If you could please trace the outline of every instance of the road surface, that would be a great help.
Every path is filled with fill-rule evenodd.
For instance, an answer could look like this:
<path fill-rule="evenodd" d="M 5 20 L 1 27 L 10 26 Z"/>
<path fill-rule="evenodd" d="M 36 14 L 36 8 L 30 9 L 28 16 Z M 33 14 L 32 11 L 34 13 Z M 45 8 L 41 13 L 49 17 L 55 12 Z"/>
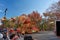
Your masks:
<path fill-rule="evenodd" d="M 43 31 L 45 32 L 41 32 L 33 34 L 27 34 L 32 36 L 34 40 L 60 40 L 60 38 L 57 37 L 53 31 Z"/>

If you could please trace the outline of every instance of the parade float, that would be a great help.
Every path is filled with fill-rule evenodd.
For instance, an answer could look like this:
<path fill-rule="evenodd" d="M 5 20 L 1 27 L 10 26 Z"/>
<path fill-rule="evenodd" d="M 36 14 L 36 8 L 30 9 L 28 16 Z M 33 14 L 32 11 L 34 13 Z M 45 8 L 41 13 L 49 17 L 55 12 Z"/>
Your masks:
<path fill-rule="evenodd" d="M 29 17 L 25 17 L 25 18 L 23 16 L 21 20 L 19 19 L 19 25 L 20 25 L 20 28 L 21 30 L 20 31 L 21 31 L 21 33 L 33 33 L 33 32 L 38 32 L 39 31 L 39 28 L 37 26 L 33 25 L 34 23 L 32 24 L 31 19 Z M 23 20 L 22 22 L 21 20 Z M 21 21 L 21 22 L 20 21 Z"/>
<path fill-rule="evenodd" d="M 20 32 L 23 33 L 33 33 L 41 31 L 40 30 L 40 23 L 42 18 L 40 14 L 38 12 L 34 12 L 32 13 L 27 16 L 28 15 L 23 15 L 18 17 L 18 26 L 19 24 L 18 29 L 20 26 Z M 32 19 L 33 19 L 33 20 L 32 21 Z"/>
<path fill-rule="evenodd" d="M 26 15 L 26 14 L 16 17 L 8 19 L 5 18 L 7 17 L 3 17 L 1 21 L 2 21 L 2 26 L 9 29 L 11 33 L 12 32 L 15 30 L 16 32 L 17 30 L 17 32 L 22 34 L 31 33 L 39 32 L 40 30 L 39 26 L 40 28 L 40 22 L 42 18 L 39 14 L 40 13 L 34 12 L 29 15 Z M 13 29 L 12 31 L 11 28 Z M 39 24 L 39 25 L 38 26 L 38 24 Z"/>

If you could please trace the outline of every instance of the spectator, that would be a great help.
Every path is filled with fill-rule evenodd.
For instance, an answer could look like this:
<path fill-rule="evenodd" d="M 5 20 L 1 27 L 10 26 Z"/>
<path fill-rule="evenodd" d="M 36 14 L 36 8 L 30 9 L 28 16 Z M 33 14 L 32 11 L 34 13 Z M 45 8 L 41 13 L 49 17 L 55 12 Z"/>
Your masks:
<path fill-rule="evenodd" d="M 16 34 L 12 34 L 10 37 L 11 40 L 20 40 L 18 36 Z"/>
<path fill-rule="evenodd" d="M 33 40 L 32 36 L 24 36 L 24 40 Z"/>

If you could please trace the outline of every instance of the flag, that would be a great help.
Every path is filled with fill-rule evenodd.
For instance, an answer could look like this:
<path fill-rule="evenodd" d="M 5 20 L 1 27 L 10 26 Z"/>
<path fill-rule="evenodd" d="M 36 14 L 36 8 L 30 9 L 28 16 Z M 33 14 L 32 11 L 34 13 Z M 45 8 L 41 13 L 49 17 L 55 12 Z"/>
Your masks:
<path fill-rule="evenodd" d="M 4 12 L 5 12 L 4 16 L 6 16 L 7 8 L 6 8 Z"/>
<path fill-rule="evenodd" d="M 6 7 L 5 12 L 6 14 L 7 9 Z"/>

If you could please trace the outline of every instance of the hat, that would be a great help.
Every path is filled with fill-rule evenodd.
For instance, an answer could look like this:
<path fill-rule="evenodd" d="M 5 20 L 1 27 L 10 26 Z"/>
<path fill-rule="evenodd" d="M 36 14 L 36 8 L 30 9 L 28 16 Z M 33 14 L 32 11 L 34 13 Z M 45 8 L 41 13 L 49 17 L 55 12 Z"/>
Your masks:
<path fill-rule="evenodd" d="M 24 40 L 33 40 L 32 36 L 24 36 Z"/>

